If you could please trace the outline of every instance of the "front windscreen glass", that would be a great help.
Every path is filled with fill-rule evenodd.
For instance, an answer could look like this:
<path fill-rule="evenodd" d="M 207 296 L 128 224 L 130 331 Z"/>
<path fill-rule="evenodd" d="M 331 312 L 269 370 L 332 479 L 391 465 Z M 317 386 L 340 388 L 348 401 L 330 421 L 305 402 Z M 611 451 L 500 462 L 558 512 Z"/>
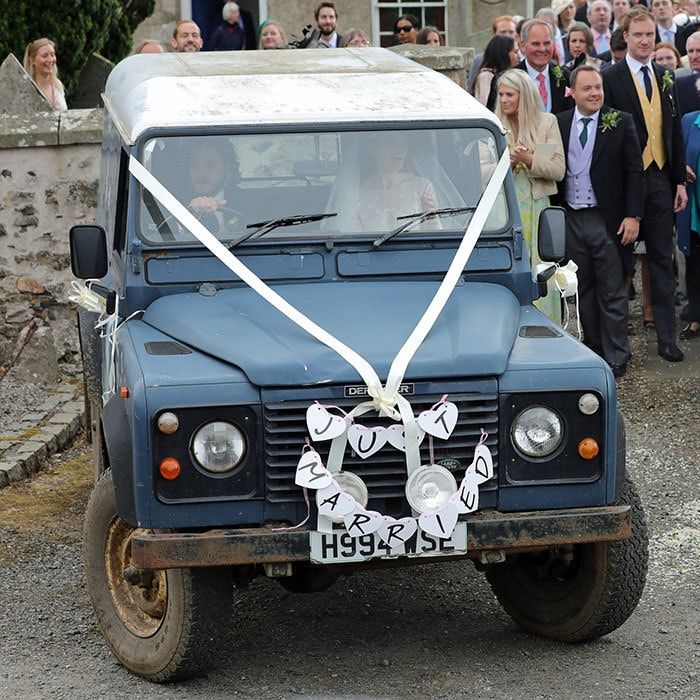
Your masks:
<path fill-rule="evenodd" d="M 343 240 L 383 236 L 405 223 L 410 216 L 435 209 L 475 207 L 499 159 L 495 139 L 489 130 L 477 128 L 450 129 L 301 133 L 278 133 L 154 138 L 145 143 L 140 157 L 145 167 L 218 238 L 229 243 L 254 232 L 263 223 L 297 216 L 301 221 L 282 224 L 247 239 L 250 244 L 261 234 L 266 240 L 287 239 Z M 139 228 L 142 238 L 152 244 L 196 242 L 194 238 L 161 203 L 140 187 Z M 472 215 L 471 210 L 439 214 L 414 223 L 401 233 L 399 238 L 462 234 Z M 484 230 L 494 232 L 504 229 L 509 219 L 505 196 L 501 188 Z M 324 214 L 333 215 L 306 221 L 304 217 Z"/>

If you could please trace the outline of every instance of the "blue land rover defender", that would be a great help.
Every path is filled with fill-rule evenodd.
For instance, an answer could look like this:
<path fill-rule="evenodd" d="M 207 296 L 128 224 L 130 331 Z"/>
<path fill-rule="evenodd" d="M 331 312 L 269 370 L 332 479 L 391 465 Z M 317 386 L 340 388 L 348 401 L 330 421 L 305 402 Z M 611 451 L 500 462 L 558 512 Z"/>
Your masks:
<path fill-rule="evenodd" d="M 563 211 L 544 210 L 539 227 L 539 258 L 553 266 L 533 276 L 509 169 L 488 193 L 508 146 L 499 120 L 449 79 L 381 48 L 132 56 L 115 67 L 106 85 L 99 203 L 96 224 L 71 229 L 72 269 L 101 301 L 104 313 L 80 309 L 79 321 L 96 481 L 86 514 L 84 549 L 88 588 L 102 632 L 118 659 L 130 670 L 156 682 L 187 677 L 207 666 L 212 639 L 222 640 L 230 627 L 234 590 L 259 574 L 272 577 L 290 591 L 319 591 L 355 569 L 470 559 L 485 575 L 505 610 L 526 630 L 568 643 L 592 640 L 613 631 L 633 613 L 643 590 L 647 563 L 646 521 L 635 487 L 625 472 L 625 440 L 613 375 L 603 361 L 534 307 L 564 251 Z M 444 280 L 473 220 L 486 210 L 474 247 L 391 397 L 378 394 L 353 362 L 321 338 L 319 328 L 361 357 L 384 383 L 401 346 L 413 333 Z M 470 502 L 442 534 L 424 521 L 472 471 L 479 449 L 492 460 Z M 336 501 L 391 529 L 354 532 L 345 518 L 324 517 L 308 466 Z M 444 435 L 425 435 L 420 417 L 449 404 L 454 413 Z M 347 432 L 347 442 L 312 440 L 310 425 Z M 407 467 L 409 451 L 420 460 L 420 479 Z M 390 541 L 402 522 L 411 537 Z M 370 401 L 379 409 L 352 413 L 359 403 Z"/>

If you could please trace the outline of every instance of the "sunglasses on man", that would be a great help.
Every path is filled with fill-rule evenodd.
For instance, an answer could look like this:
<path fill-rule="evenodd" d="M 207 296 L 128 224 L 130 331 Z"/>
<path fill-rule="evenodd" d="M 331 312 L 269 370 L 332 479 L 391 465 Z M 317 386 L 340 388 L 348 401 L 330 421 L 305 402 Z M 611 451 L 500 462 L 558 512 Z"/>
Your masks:
<path fill-rule="evenodd" d="M 408 24 L 410 25 L 404 25 L 396 27 L 395 32 L 396 33 L 407 33 L 413 30 L 414 29 L 413 25 Z"/>

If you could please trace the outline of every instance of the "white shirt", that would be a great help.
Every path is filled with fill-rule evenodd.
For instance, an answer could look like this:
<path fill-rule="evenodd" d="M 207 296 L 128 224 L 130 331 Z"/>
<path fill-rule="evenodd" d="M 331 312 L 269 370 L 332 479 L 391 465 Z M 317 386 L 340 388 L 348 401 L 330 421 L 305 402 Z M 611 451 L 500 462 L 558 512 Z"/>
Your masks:
<path fill-rule="evenodd" d="M 321 35 L 320 41 L 327 45 L 330 48 L 337 48 L 338 40 L 338 34 L 334 31 L 332 35 L 327 39 Z"/>
<path fill-rule="evenodd" d="M 546 65 L 543 71 L 538 71 L 530 65 L 526 59 L 525 62 L 526 69 L 538 92 L 539 96 L 539 84 L 537 78 L 539 75 L 543 75 L 545 79 L 545 86 L 547 91 L 548 103 L 543 106 L 545 112 L 550 112 L 552 107 L 552 101 L 551 86 L 549 78 L 549 64 Z"/>
<path fill-rule="evenodd" d="M 661 41 L 664 42 L 670 43 L 675 46 L 675 37 L 677 29 L 677 26 L 674 21 L 669 28 L 665 28 L 658 24 L 657 29 Z"/>
<path fill-rule="evenodd" d="M 633 76 L 634 76 L 643 91 L 645 91 L 644 74 L 641 70 L 642 66 L 647 66 L 649 69 L 649 76 L 651 80 L 655 80 L 655 78 L 651 58 L 644 64 L 631 57 L 629 53 L 626 53 L 625 60 Z"/>
<path fill-rule="evenodd" d="M 580 139 L 580 134 L 584 126 L 582 120 L 589 117 L 591 121 L 587 123 L 586 127 L 588 131 L 588 138 L 589 140 L 595 136 L 595 129 L 597 128 L 600 110 L 590 115 L 583 115 L 579 111 L 577 106 L 574 111 L 574 122 L 576 126 L 576 134 Z"/>

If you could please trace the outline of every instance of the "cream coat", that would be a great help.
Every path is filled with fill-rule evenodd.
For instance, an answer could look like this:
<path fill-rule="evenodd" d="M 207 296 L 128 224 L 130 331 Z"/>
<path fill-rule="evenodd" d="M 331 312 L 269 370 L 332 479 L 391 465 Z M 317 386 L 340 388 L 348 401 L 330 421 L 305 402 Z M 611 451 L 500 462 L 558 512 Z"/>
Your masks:
<path fill-rule="evenodd" d="M 556 116 L 542 111 L 536 132 L 536 141 L 531 168 L 526 173 L 532 187 L 532 198 L 536 199 L 555 194 L 557 190 L 556 183 L 565 177 L 565 159 L 563 146 Z"/>

